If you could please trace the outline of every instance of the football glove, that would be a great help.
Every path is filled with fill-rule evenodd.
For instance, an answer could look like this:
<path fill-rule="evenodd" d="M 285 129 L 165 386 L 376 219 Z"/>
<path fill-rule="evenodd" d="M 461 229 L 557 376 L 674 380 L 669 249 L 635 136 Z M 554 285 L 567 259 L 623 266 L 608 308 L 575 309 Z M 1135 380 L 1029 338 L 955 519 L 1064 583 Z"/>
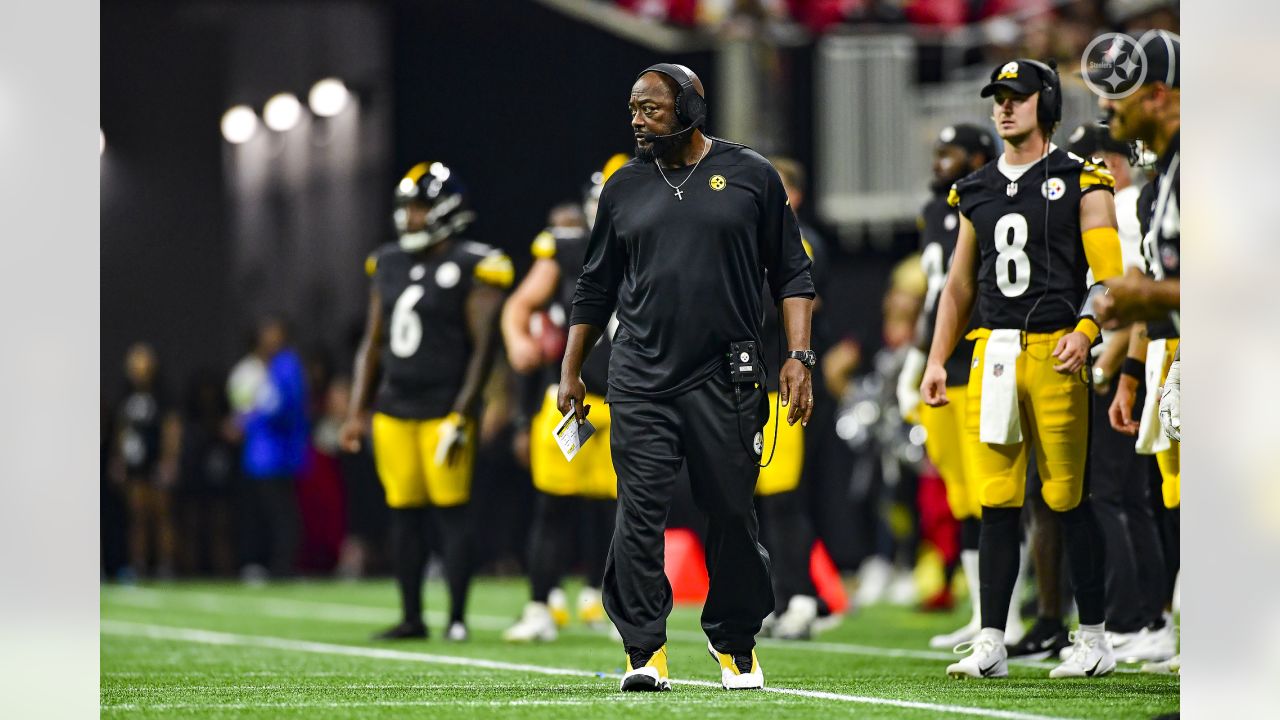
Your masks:
<path fill-rule="evenodd" d="M 919 389 L 922 381 L 927 358 L 923 352 L 917 348 L 911 346 L 906 352 L 902 368 L 897 381 L 896 393 L 899 410 L 904 420 L 914 423 L 919 421 L 919 408 L 922 401 Z"/>
<path fill-rule="evenodd" d="M 1181 442 L 1180 397 L 1180 360 L 1175 359 L 1170 366 L 1165 383 L 1162 387 L 1159 406 L 1159 419 L 1166 435 L 1176 441 Z"/>
<path fill-rule="evenodd" d="M 467 441 L 466 427 L 467 421 L 462 414 L 454 412 L 449 414 L 439 425 L 434 463 L 439 466 L 451 466 L 456 460 Z"/>

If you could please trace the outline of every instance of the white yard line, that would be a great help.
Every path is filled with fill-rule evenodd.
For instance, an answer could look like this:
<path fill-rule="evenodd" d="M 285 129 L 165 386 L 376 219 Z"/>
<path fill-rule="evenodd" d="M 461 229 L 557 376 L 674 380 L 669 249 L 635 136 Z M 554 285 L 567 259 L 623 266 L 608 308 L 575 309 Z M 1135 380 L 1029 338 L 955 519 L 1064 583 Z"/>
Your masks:
<path fill-rule="evenodd" d="M 113 593 L 107 605 L 115 603 L 145 607 L 173 606 L 175 598 L 184 607 L 220 614 L 239 614 L 244 606 L 252 606 L 255 613 L 273 617 L 353 624 L 390 623 L 397 619 L 396 609 L 349 604 L 180 590 L 160 591 L 143 588 L 131 588 Z M 760 646 L 787 651 L 821 652 L 865 656 L 954 662 L 958 656 L 950 652 L 869 646 L 847 643 L 781 640 L 769 638 L 758 638 Z M 488 630 L 504 630 L 516 621 L 516 617 L 468 614 L 467 621 L 472 627 Z M 670 639 L 703 643 L 706 637 L 697 631 L 667 630 Z M 1054 661 L 1010 658 L 1010 665 L 1046 669 L 1057 667 Z M 446 613 L 429 610 L 426 614 L 428 623 L 437 624 L 446 622 Z M 570 628 L 561 632 L 603 636 L 600 632 Z M 1116 673 L 1139 673 L 1139 668 L 1117 667 Z"/>
<path fill-rule="evenodd" d="M 100 705 L 102 712 L 117 712 L 198 710 L 313 709 L 345 709 L 363 707 L 427 707 L 434 706 L 459 707 L 557 706 L 596 705 L 592 700 L 564 700 L 458 701 L 429 700 L 419 701 L 367 701 L 363 700 L 320 702 L 204 703 L 175 703 L 147 704 L 129 703 Z"/>
<path fill-rule="evenodd" d="M 329 644 L 266 636 L 247 635 L 110 620 L 101 622 L 102 632 L 108 634 L 190 642 L 226 646 L 255 647 L 287 651 L 480 668 L 494 670 L 586 678 L 616 678 L 616 675 L 569 668 L 560 668 L 465 657 L 461 657 L 378 648 Z M 1061 720 L 1053 717 L 1001 710 L 921 702 L 797 689 L 765 687 L 764 692 L 807 698 L 850 703 L 889 706 L 943 713 L 998 718 L 1006 720 Z M 672 684 L 719 689 L 719 683 L 689 680 L 674 680 Z"/>

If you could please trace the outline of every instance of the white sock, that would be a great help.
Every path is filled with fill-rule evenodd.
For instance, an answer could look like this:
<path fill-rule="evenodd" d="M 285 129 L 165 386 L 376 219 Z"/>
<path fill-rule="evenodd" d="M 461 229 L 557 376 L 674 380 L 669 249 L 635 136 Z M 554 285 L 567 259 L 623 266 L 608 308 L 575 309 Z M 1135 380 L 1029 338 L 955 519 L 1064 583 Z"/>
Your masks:
<path fill-rule="evenodd" d="M 1078 632 L 1086 634 L 1105 634 L 1105 622 L 1103 623 L 1095 624 L 1091 625 L 1081 624 L 1078 627 Z"/>
<path fill-rule="evenodd" d="M 966 549 L 961 551 L 960 557 L 962 568 L 964 572 L 972 606 L 972 615 L 971 624 L 978 625 L 981 621 L 980 584 L 979 579 L 979 551 Z"/>

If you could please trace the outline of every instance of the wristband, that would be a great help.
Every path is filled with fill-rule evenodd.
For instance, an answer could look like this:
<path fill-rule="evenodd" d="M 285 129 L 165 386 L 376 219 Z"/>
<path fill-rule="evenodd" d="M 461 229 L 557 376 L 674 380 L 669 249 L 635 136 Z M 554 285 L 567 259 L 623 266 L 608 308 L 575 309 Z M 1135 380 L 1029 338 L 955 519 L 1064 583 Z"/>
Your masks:
<path fill-rule="evenodd" d="M 1127 375 L 1141 381 L 1145 375 L 1145 364 L 1137 359 L 1130 357 L 1126 357 L 1122 365 L 1120 375 Z"/>

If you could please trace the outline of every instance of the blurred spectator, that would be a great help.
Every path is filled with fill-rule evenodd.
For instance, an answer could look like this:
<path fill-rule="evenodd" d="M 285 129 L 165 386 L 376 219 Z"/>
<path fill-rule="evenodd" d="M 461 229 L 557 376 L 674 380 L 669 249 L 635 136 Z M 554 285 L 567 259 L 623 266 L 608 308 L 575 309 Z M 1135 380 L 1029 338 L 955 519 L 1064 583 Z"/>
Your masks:
<path fill-rule="evenodd" d="M 232 537 L 232 496 L 237 478 L 237 462 L 234 441 L 236 434 L 218 376 L 211 370 L 196 372 L 189 387 L 181 436 L 181 471 L 175 501 L 179 532 L 179 566 L 184 575 L 208 571 L 220 576 L 230 576 L 234 571 L 234 549 Z"/>
<path fill-rule="evenodd" d="M 126 534 L 127 528 L 127 511 L 120 484 L 114 478 L 115 473 L 113 468 L 116 451 L 116 425 L 112 406 L 104 390 L 100 396 L 100 551 L 101 571 L 103 578 L 119 577 L 129 579 L 131 571 L 128 567 Z"/>
<path fill-rule="evenodd" d="M 318 411 L 312 435 L 312 443 L 297 486 L 302 528 L 299 563 L 302 571 L 330 573 L 336 568 L 346 533 L 346 514 L 343 482 L 339 457 L 339 431 L 350 400 L 350 380 L 340 376 L 325 386 L 315 385 Z M 311 376 L 318 379 L 325 377 L 325 373 L 317 372 Z M 318 363 L 309 363 L 309 367 L 315 368 Z"/>
<path fill-rule="evenodd" d="M 111 468 L 114 482 L 123 487 L 129 512 L 128 529 L 130 567 L 139 577 L 147 576 L 154 558 L 154 575 L 163 578 L 173 577 L 176 547 L 172 510 L 172 490 L 177 478 L 177 453 L 180 441 L 181 423 L 169 407 L 158 382 L 158 361 L 154 350 L 146 343 L 138 343 L 129 348 L 125 360 L 125 393 L 115 413 L 116 427 L 114 455 Z"/>
<path fill-rule="evenodd" d="M 1166 30 L 1177 33 L 1180 26 L 1180 16 L 1178 3 L 1167 0 L 1109 0 L 1106 4 L 1106 13 L 1112 22 L 1120 26 L 1125 33 L 1133 34 L 1138 31 L 1149 30 Z"/>
<path fill-rule="evenodd" d="M 228 383 L 228 393 L 243 438 L 242 467 L 246 480 L 245 511 L 242 518 L 246 551 L 243 556 L 242 578 L 249 581 L 265 580 L 268 571 L 279 578 L 292 572 L 298 540 L 298 513 L 294 482 L 307 452 L 308 434 L 306 415 L 307 395 L 303 365 L 297 353 L 286 346 L 287 330 L 279 318 L 266 318 L 259 324 L 255 350 L 234 367 Z"/>

